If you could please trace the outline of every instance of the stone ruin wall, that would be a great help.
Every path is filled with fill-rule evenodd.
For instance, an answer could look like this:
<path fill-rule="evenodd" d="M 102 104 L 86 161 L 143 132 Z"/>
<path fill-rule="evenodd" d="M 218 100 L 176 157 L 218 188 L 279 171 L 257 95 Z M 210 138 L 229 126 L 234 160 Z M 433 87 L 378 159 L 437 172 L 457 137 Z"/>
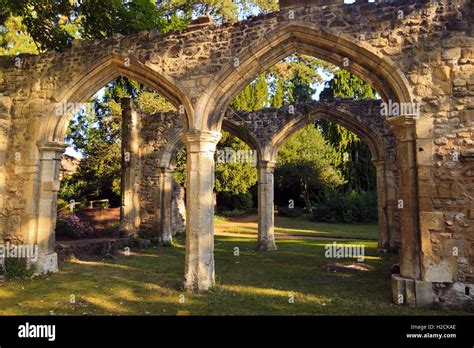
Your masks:
<path fill-rule="evenodd" d="M 399 71 L 404 77 L 412 100 L 421 104 L 421 118 L 416 121 L 417 153 L 417 183 L 424 280 L 439 283 L 458 282 L 472 288 L 474 269 L 474 214 L 473 210 L 474 164 L 473 160 L 474 76 L 474 46 L 472 1 L 425 1 L 420 0 L 383 3 L 358 3 L 294 9 L 295 23 L 336 35 L 395 63 L 392 72 Z M 233 69 L 235 58 L 248 57 L 249 49 L 271 37 L 272 31 L 290 24 L 287 10 L 223 25 L 200 25 L 165 36 L 150 32 L 127 37 L 118 35 L 105 41 L 75 42 L 73 48 L 62 53 L 51 52 L 37 56 L 20 55 L 21 66 L 17 68 L 15 57 L 0 57 L 0 234 L 5 239 L 26 240 L 33 229 L 40 168 L 37 141 L 63 141 L 55 134 L 57 127 L 49 117 L 54 103 L 62 101 L 64 93 L 70 91 L 80 94 L 74 101 L 84 101 L 86 97 L 117 76 L 117 70 L 103 63 L 108 76 L 93 75 L 79 87 L 77 82 L 108 56 L 118 60 L 131 54 L 133 69 L 152 70 L 169 76 L 186 95 L 192 106 L 197 107 L 199 98 L 205 95 L 215 77 Z M 377 89 L 384 90 L 384 84 L 377 74 L 382 67 L 373 66 L 364 76 Z M 358 52 L 346 49 L 350 59 L 357 59 Z M 337 64 L 340 56 L 328 55 L 326 59 Z M 397 19 L 398 11 L 403 11 L 405 19 Z M 192 114 L 185 123 L 195 125 Z M 299 38 L 281 45 L 295 45 Z M 253 68 L 251 62 L 245 68 Z M 392 69 L 386 65 L 382 69 Z"/>
<path fill-rule="evenodd" d="M 162 205 L 161 196 L 161 180 L 162 158 L 165 148 L 181 130 L 180 119 L 177 112 L 168 112 L 152 114 L 141 112 L 137 109 L 139 113 L 140 125 L 140 148 L 141 174 L 139 180 L 139 200 L 140 224 L 139 231 L 144 236 L 158 236 L 161 230 L 161 209 Z M 175 193 L 175 200 L 177 200 L 179 195 Z"/>
<path fill-rule="evenodd" d="M 278 109 L 264 109 L 252 112 L 240 111 L 228 111 L 224 117 L 227 122 L 224 126 L 232 124 L 234 129 L 233 134 L 245 140 L 249 136 L 254 139 L 259 149 L 270 146 L 273 139 L 281 129 L 296 119 L 305 119 L 305 125 L 321 118 L 338 122 L 338 119 L 325 110 L 332 110 L 349 115 L 356 121 L 374 132 L 383 142 L 381 151 L 386 152 L 378 154 L 386 159 L 386 163 L 390 168 L 387 173 L 387 184 L 392 190 L 392 197 L 388 198 L 393 207 L 395 199 L 396 178 L 397 174 L 394 151 L 395 140 L 392 134 L 388 132 L 384 123 L 385 118 L 380 115 L 380 100 L 365 100 L 336 99 L 327 101 L 316 101 L 293 105 L 294 110 L 290 111 L 288 106 Z M 160 208 L 162 203 L 160 199 L 160 170 L 163 165 L 163 159 L 166 152 L 177 150 L 166 145 L 176 140 L 182 130 L 176 112 L 160 113 L 151 115 L 139 111 L 140 127 L 140 161 L 141 165 L 139 182 L 140 216 L 140 231 L 146 234 L 156 234 L 160 229 Z M 184 189 L 175 183 L 173 191 L 173 227 L 177 231 L 182 231 L 184 224 Z M 399 242 L 399 229 L 396 217 L 392 217 L 389 221 L 390 236 L 393 240 L 392 244 L 395 248 Z M 176 156 L 174 151 L 170 157 Z"/>

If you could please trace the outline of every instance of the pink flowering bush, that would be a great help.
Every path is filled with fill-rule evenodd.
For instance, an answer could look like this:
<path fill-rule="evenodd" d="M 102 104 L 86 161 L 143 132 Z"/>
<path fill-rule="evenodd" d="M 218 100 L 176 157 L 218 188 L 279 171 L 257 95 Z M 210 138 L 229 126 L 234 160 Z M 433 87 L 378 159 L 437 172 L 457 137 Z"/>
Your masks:
<path fill-rule="evenodd" d="M 56 236 L 60 239 L 80 239 L 90 237 L 94 232 L 94 231 L 90 224 L 84 221 L 81 221 L 79 217 L 73 213 L 68 215 L 63 215 L 61 213 L 58 217 L 56 227 Z"/>

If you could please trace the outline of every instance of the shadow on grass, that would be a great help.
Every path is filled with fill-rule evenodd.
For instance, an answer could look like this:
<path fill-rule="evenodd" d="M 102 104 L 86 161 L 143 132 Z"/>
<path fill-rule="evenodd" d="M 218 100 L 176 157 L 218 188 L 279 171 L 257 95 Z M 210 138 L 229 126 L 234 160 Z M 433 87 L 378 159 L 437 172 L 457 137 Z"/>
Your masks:
<path fill-rule="evenodd" d="M 440 314 L 426 309 L 414 309 L 390 305 L 390 267 L 398 259 L 394 254 L 377 255 L 375 242 L 366 242 L 366 254 L 370 257 L 364 262 L 369 266 L 367 271 L 332 272 L 328 265 L 334 261 L 324 258 L 325 241 L 291 240 L 280 240 L 278 252 L 255 252 L 255 241 L 251 239 L 218 236 L 216 240 L 215 256 L 216 262 L 217 284 L 208 294 L 195 294 L 183 293 L 184 251 L 182 239 L 175 248 L 163 247 L 134 252 L 132 256 L 118 256 L 115 260 L 99 261 L 74 261 L 61 264 L 61 271 L 57 274 L 19 281 L 7 281 L 0 286 L 0 314 L 21 315 L 55 315 L 175 315 L 183 312 L 192 315 L 310 315 L 389 314 Z M 336 260 L 341 264 L 354 263 L 354 260 Z M 240 256 L 234 256 L 235 247 L 239 248 Z"/>

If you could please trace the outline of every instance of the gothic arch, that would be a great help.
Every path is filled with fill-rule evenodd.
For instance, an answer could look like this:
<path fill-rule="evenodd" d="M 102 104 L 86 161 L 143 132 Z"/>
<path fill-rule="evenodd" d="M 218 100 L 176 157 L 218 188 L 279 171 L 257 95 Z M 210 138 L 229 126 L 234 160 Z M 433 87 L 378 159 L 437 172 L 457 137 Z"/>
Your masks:
<path fill-rule="evenodd" d="M 389 222 L 392 222 L 392 211 L 387 211 L 391 204 L 387 198 L 390 189 L 387 183 L 387 174 L 386 161 L 394 160 L 390 156 L 387 141 L 394 136 L 386 130 L 383 134 L 374 130 L 376 123 L 374 118 L 381 115 L 376 113 L 372 114 L 370 113 L 368 118 L 364 120 L 360 119 L 350 111 L 338 109 L 330 104 L 318 103 L 310 109 L 289 120 L 271 139 L 269 143 L 264 147 L 264 158 L 271 162 L 276 163 L 278 151 L 282 144 L 294 133 L 317 120 L 322 119 L 335 122 L 343 126 L 357 134 L 368 146 L 371 152 L 373 161 L 377 174 L 377 197 L 379 228 L 379 247 L 383 249 L 389 249 L 395 247 L 392 242 L 395 237 L 399 234 L 399 227 L 396 223 L 389 227 Z"/>
<path fill-rule="evenodd" d="M 107 54 L 101 59 L 88 66 L 80 73 L 75 81 L 64 87 L 62 91 L 53 98 L 59 103 L 80 103 L 84 102 L 88 99 L 102 87 L 119 76 L 123 76 L 131 78 L 157 91 L 176 107 L 183 106 L 185 111 L 185 117 L 181 120 L 184 127 L 188 124 L 188 115 L 192 114 L 192 108 L 190 103 L 179 84 L 175 82 L 170 78 L 153 70 L 132 56 L 126 61 L 123 56 L 116 54 Z M 48 111 L 48 116 L 39 129 L 37 138 L 39 142 L 62 142 L 64 138 L 69 122 L 73 115 L 59 116 L 55 114 L 55 105 L 54 102 Z"/>
<path fill-rule="evenodd" d="M 239 58 L 238 67 L 232 66 L 222 72 L 214 81 L 208 92 L 208 97 L 203 99 L 197 107 L 195 116 L 197 124 L 204 129 L 219 130 L 223 119 L 223 112 L 238 93 L 260 73 L 271 67 L 284 58 L 296 52 L 316 57 L 346 69 L 370 84 L 379 92 L 383 100 L 390 100 L 398 102 L 411 102 L 412 98 L 408 85 L 408 81 L 396 64 L 387 57 L 382 56 L 374 51 L 371 47 L 340 33 L 323 30 L 315 25 L 305 22 L 294 21 L 281 25 L 254 46 L 245 50 L 246 54 Z M 348 59 L 349 65 L 344 67 L 345 59 Z"/>
<path fill-rule="evenodd" d="M 180 136 L 181 130 L 173 132 L 174 133 L 169 138 L 169 140 L 164 148 L 163 153 L 161 157 L 160 163 L 160 167 L 165 168 L 174 168 L 176 160 L 177 153 L 182 149 L 184 145 L 182 141 Z M 257 151 L 259 159 L 263 155 L 261 147 L 258 141 L 255 136 L 248 132 L 244 131 L 242 127 L 229 120 L 224 120 L 222 127 L 222 130 L 226 131 L 235 136 L 248 145 L 248 146 Z"/>
<path fill-rule="evenodd" d="M 265 149 L 265 153 L 266 157 L 273 161 L 276 161 L 278 151 L 280 147 L 292 134 L 319 119 L 323 119 L 335 122 L 345 127 L 359 136 L 369 147 L 374 161 L 379 160 L 384 160 L 386 151 L 384 142 L 381 136 L 357 119 L 357 116 L 323 105 L 318 105 L 306 115 L 302 115 L 291 120 L 276 134 L 273 137 L 270 144 Z"/>

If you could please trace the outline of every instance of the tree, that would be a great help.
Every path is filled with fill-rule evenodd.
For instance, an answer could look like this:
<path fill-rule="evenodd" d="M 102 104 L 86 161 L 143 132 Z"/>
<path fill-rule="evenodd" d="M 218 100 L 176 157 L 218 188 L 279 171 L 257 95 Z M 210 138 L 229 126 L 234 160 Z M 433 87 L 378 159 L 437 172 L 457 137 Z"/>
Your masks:
<path fill-rule="evenodd" d="M 262 109 L 269 106 L 268 100 L 269 98 L 269 93 L 266 75 L 262 73 L 251 83 L 245 87 L 233 101 L 229 107 L 232 110 L 236 110 L 253 111 L 257 110 Z"/>
<path fill-rule="evenodd" d="M 100 99 L 96 97 L 91 101 L 94 112 L 81 111 L 70 123 L 66 138 L 76 150 L 83 154 L 78 170 L 73 176 L 62 180 L 59 198 L 66 200 L 75 199 L 76 201 L 103 198 L 108 198 L 114 206 L 120 203 L 121 158 L 121 99 L 125 97 L 131 97 L 135 99 L 141 109 L 148 113 L 176 110 L 172 105 L 159 95 L 133 80 L 121 77 L 110 83 L 105 89 L 104 95 Z"/>
<path fill-rule="evenodd" d="M 36 44 L 39 51 L 54 50 L 60 51 L 71 46 L 73 40 L 78 38 L 89 39 L 98 39 L 107 38 L 117 33 L 127 35 L 146 30 L 155 30 L 161 33 L 166 33 L 170 31 L 185 28 L 193 17 L 209 13 L 219 21 L 237 19 L 240 10 L 244 14 L 255 8 L 259 11 L 270 11 L 275 9 L 277 5 L 276 0 L 243 0 L 237 5 L 231 0 L 163 0 L 159 1 L 143 0 L 122 1 L 118 0 L 101 1 L 91 0 L 0 0 L 0 19 L 3 24 L 9 16 L 19 16 Z"/>
<path fill-rule="evenodd" d="M 0 28 L 0 55 L 11 55 L 27 53 L 32 54 L 38 53 L 37 48 L 32 38 L 27 32 L 27 28 L 22 22 L 21 17 L 14 16 L 10 16 L 2 23 L 4 23 Z"/>
<path fill-rule="evenodd" d="M 278 152 L 278 160 L 275 172 L 275 183 L 278 200 L 282 203 L 286 203 L 288 199 L 298 200 L 302 199 L 308 211 L 312 211 L 312 201 L 320 199 L 322 191 L 326 188 L 333 188 L 344 184 L 343 178 L 339 171 L 334 166 L 336 155 L 335 151 L 323 137 L 313 124 L 311 124 L 293 134 L 281 147 Z"/>
<path fill-rule="evenodd" d="M 219 161 L 219 157 L 217 160 L 215 175 L 216 175 L 216 183 L 215 187 L 217 192 L 228 192 L 236 194 L 242 194 L 248 191 L 257 181 L 257 176 L 256 163 L 246 157 L 245 161 L 238 162 L 238 161 L 233 162 Z M 229 150 L 240 151 L 246 154 L 251 150 L 248 145 L 236 137 L 227 132 L 223 131 L 218 150 L 221 157 L 225 157 L 227 151 L 229 154 Z M 256 153 L 254 158 L 256 159 Z"/>
<path fill-rule="evenodd" d="M 343 174 L 347 182 L 343 189 L 347 192 L 351 190 L 360 191 L 370 191 L 375 189 L 376 185 L 376 176 L 375 169 L 371 161 L 372 156 L 370 150 L 365 142 L 361 141 L 357 135 L 338 124 L 324 120 L 318 121 L 318 127 L 331 145 L 338 149 L 337 156 L 336 165 Z M 376 98 L 376 91 L 362 80 L 351 74 L 347 70 L 340 69 L 334 72 L 334 78 L 327 83 L 325 88 L 319 97 L 322 99 L 330 99 L 336 97 L 352 98 L 356 99 L 371 98 Z"/>

